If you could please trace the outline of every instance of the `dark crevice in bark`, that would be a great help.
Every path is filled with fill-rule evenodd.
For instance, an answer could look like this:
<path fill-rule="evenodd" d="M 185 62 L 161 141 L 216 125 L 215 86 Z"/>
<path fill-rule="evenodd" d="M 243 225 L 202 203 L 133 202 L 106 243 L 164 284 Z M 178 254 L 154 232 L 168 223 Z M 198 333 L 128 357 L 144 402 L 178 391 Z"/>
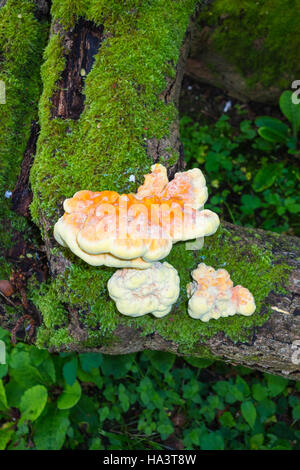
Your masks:
<path fill-rule="evenodd" d="M 59 117 L 65 119 L 69 119 L 78 120 L 84 108 L 85 97 L 83 93 L 84 82 L 84 78 L 90 71 L 94 62 L 95 56 L 98 51 L 103 39 L 103 25 L 97 26 L 92 22 L 80 18 L 70 36 L 66 33 L 65 42 L 66 47 L 69 51 L 66 57 L 66 66 L 61 79 L 58 85 L 58 90 L 52 98 L 53 107 L 52 112 L 52 118 Z"/>
<path fill-rule="evenodd" d="M 35 0 L 36 8 L 34 13 L 36 18 L 40 21 L 46 19 L 46 20 L 50 20 L 50 13 L 52 2 L 51 0 Z"/>
<path fill-rule="evenodd" d="M 36 145 L 40 129 L 39 124 L 34 120 L 31 125 L 31 130 L 30 135 L 24 155 L 24 157 L 21 165 L 21 169 L 12 197 L 12 207 L 14 211 L 23 216 L 28 217 L 29 215 L 29 206 L 32 201 L 33 196 L 30 187 L 29 180 L 30 170 L 33 163 L 34 157 L 36 150 Z"/>

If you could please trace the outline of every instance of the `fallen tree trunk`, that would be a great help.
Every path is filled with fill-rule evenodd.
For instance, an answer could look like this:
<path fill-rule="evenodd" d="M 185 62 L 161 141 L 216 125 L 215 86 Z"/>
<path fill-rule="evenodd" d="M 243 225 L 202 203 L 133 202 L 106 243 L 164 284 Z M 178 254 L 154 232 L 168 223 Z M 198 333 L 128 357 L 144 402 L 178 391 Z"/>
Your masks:
<path fill-rule="evenodd" d="M 132 10 L 122 7 L 116 11 L 108 2 L 104 11 L 81 11 L 81 19 L 54 1 L 51 37 L 42 71 L 44 90 L 40 102 L 40 132 L 31 178 L 34 199 L 31 208 L 33 220 L 41 229 L 50 269 L 50 281 L 43 283 L 31 281 L 27 312 L 39 320 L 35 309 L 42 314 L 42 324 L 38 326 L 36 345 L 55 351 L 97 351 L 112 354 L 125 354 L 146 349 L 152 349 L 203 357 L 213 357 L 296 379 L 300 378 L 300 368 L 297 349 L 300 338 L 300 275 L 299 271 L 300 247 L 298 239 L 235 226 L 225 223 L 215 236 L 209 238 L 202 250 L 188 251 L 182 243 L 175 245 L 167 260 L 178 270 L 182 282 L 180 298 L 170 315 L 162 319 L 147 317 L 132 319 L 121 316 L 108 296 L 106 285 L 114 270 L 105 267 L 94 268 L 85 264 L 57 245 L 53 237 L 53 225 L 62 213 L 62 201 L 80 189 L 134 191 L 153 162 L 161 162 L 168 167 L 169 178 L 184 167 L 183 151 L 179 136 L 177 107 L 181 83 L 192 34 L 197 5 L 195 1 L 161 2 L 141 2 Z M 226 266 L 236 284 L 243 284 L 253 292 L 258 308 L 253 317 L 234 317 L 203 323 L 187 316 L 186 283 L 190 281 L 190 272 L 203 260 L 216 268 Z M 0 321 L 7 328 L 14 328 L 5 312 Z M 135 183 L 131 182 L 130 175 L 135 175 Z"/>

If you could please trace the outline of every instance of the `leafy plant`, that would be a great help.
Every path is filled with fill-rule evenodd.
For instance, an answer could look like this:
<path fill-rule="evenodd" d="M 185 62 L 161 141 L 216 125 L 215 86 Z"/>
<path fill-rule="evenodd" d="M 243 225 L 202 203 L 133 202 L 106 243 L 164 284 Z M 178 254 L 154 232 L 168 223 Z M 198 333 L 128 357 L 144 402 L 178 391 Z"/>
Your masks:
<path fill-rule="evenodd" d="M 286 90 L 281 94 L 279 102 L 280 109 L 291 125 L 291 128 L 280 120 L 279 119 L 267 116 L 257 118 L 255 122 L 258 127 L 258 132 L 261 137 L 267 141 L 277 144 L 284 144 L 289 148 L 288 153 L 293 154 L 297 154 L 297 137 L 300 127 L 300 104 L 295 104 L 292 99 L 293 92 Z"/>
<path fill-rule="evenodd" d="M 254 122 L 246 119 L 241 122 L 239 130 L 231 126 L 227 115 L 222 115 L 215 124 L 203 125 L 186 116 L 181 118 L 181 136 L 184 144 L 185 154 L 189 167 L 199 167 L 204 170 L 209 188 L 210 196 L 206 207 L 212 209 L 224 218 L 238 224 L 263 228 L 281 233 L 289 231 L 296 235 L 300 234 L 299 218 L 300 206 L 300 197 L 298 189 L 300 178 L 300 172 L 298 166 L 294 165 L 290 158 L 286 153 L 286 141 L 282 138 L 282 143 L 263 139 L 256 129 Z M 270 117 L 256 119 L 265 124 L 271 123 L 279 136 L 289 129 L 287 125 Z"/>
<path fill-rule="evenodd" d="M 300 385 L 282 378 L 250 371 L 242 367 L 233 368 L 209 359 L 186 358 L 185 361 L 170 354 L 149 351 L 123 356 L 108 356 L 94 353 L 78 354 L 50 354 L 46 351 L 20 343 L 13 347 L 7 332 L 0 329 L 0 339 L 5 341 L 7 352 L 7 364 L 0 367 L 0 448 L 9 450 L 26 449 L 50 450 L 69 449 L 111 450 L 116 449 L 152 449 L 157 450 L 175 448 L 212 450 L 233 449 L 300 449 L 300 402 L 299 397 Z"/>

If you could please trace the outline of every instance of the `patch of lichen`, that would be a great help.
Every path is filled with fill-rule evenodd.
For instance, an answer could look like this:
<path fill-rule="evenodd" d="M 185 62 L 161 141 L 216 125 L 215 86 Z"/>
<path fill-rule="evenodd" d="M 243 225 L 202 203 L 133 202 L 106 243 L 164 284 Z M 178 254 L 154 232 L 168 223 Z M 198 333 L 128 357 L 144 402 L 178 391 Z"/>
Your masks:
<path fill-rule="evenodd" d="M 228 0 L 215 0 L 206 12 L 200 18 L 201 24 L 210 24 L 216 28 L 212 38 L 212 42 L 214 49 L 225 56 L 247 79 L 248 85 L 254 85 L 259 82 L 266 86 L 278 86 L 283 89 L 290 86 L 290 81 L 298 77 L 300 73 L 298 54 L 300 46 L 300 39 L 298 31 L 300 8 L 298 0 L 262 0 L 258 2 L 252 2 L 248 0 L 242 0 L 235 2 Z"/>
<path fill-rule="evenodd" d="M 0 223 L 6 229 L 0 231 L 0 252 L 4 255 L 0 257 L 0 278 L 8 279 L 11 269 L 10 264 L 5 260 L 4 253 L 12 245 L 12 233 L 17 231 L 24 233 L 28 230 L 27 222 L 24 218 L 11 211 L 11 203 L 9 199 L 4 197 L 5 191 L 13 191 L 20 168 L 20 163 L 29 137 L 31 120 L 37 118 L 37 104 L 39 95 L 41 91 L 41 82 L 39 70 L 42 58 L 42 51 L 46 41 L 48 26 L 47 21 L 38 21 L 34 15 L 35 5 L 33 0 L 8 0 L 5 6 L 0 9 L 0 78 L 5 84 L 6 104 L 0 104 L 0 193 L 1 200 L 0 209 Z"/>

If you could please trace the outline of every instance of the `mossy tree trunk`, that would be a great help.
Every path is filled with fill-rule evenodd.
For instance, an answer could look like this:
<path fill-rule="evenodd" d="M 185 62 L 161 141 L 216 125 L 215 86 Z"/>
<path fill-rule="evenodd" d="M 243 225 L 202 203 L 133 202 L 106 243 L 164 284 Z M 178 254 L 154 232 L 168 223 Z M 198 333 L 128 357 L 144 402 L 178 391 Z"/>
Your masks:
<path fill-rule="evenodd" d="M 167 260 L 178 270 L 181 280 L 181 295 L 171 314 L 162 319 L 154 319 L 149 315 L 135 320 L 121 316 L 108 296 L 106 285 L 114 270 L 103 267 L 95 268 L 87 265 L 56 244 L 53 235 L 53 225 L 62 213 L 62 201 L 80 189 L 134 191 L 153 162 L 160 162 L 167 166 L 170 178 L 184 166 L 183 150 L 179 136 L 177 107 L 182 77 L 192 35 L 195 18 L 200 8 L 196 0 L 114 1 L 76 1 L 71 9 L 71 2 L 53 0 L 51 14 L 51 32 L 42 67 L 43 91 L 39 101 L 39 136 L 37 125 L 33 125 L 26 149 L 21 172 L 13 197 L 13 209 L 39 225 L 43 240 L 38 257 L 29 256 L 30 274 L 24 285 L 17 277 L 15 267 L 12 282 L 20 290 L 24 312 L 35 320 L 36 332 L 34 343 L 54 351 L 96 351 L 114 354 L 124 354 L 142 350 L 146 348 L 202 357 L 212 357 L 295 378 L 300 378 L 300 367 L 297 353 L 300 337 L 300 276 L 299 272 L 300 252 L 299 240 L 257 230 L 241 228 L 224 222 L 217 234 L 209 238 L 201 251 L 187 251 L 184 244 L 176 244 Z M 255 296 L 258 311 L 251 317 L 235 317 L 203 323 L 187 316 L 186 284 L 190 281 L 190 273 L 202 259 L 216 268 L 226 266 L 235 283 L 249 288 Z M 12 330 L 16 323 L 16 314 L 11 312 L 11 299 L 3 298 L 0 325 Z M 47 255 L 50 277 L 44 279 L 43 249 Z M 33 195 L 29 216 L 28 207 L 31 201 L 28 178 L 33 158 L 30 178 Z M 26 241 L 25 250 L 30 256 L 33 250 Z M 41 6 L 47 7 L 47 2 L 36 2 Z M 128 177 L 135 174 L 135 183 Z M 17 297 L 13 301 L 18 306 Z"/>

